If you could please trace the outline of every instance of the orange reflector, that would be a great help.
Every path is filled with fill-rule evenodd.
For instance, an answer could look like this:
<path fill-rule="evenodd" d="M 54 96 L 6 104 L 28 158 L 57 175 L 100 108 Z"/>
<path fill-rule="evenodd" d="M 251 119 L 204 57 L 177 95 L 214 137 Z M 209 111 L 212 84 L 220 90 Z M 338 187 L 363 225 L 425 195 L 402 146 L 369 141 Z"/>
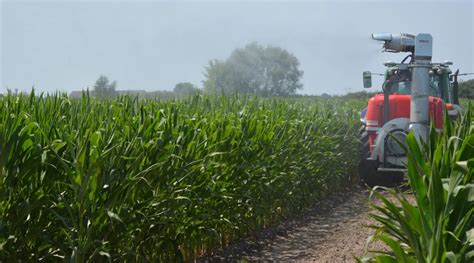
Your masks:
<path fill-rule="evenodd" d="M 453 108 L 453 104 L 449 103 L 446 103 L 446 107 L 448 110 L 452 110 Z"/>

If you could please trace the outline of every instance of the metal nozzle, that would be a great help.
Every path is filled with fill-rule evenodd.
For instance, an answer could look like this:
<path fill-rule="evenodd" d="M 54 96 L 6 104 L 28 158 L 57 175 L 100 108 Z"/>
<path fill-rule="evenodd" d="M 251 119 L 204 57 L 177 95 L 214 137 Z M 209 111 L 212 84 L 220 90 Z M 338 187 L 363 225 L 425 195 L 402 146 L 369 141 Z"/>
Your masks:
<path fill-rule="evenodd" d="M 372 34 L 372 39 L 379 41 L 385 41 L 384 46 L 385 50 L 392 52 L 414 52 L 415 42 L 415 36 L 410 34 L 402 33 L 398 34 L 386 33 L 376 33 Z"/>

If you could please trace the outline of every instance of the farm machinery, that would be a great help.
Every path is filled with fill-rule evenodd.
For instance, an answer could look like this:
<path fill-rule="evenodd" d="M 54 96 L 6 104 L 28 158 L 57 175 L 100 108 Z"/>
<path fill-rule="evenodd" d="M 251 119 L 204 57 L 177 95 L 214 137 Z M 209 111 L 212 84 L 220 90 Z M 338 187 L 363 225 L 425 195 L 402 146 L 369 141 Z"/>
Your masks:
<path fill-rule="evenodd" d="M 362 148 L 362 156 L 359 166 L 359 173 L 361 182 L 370 186 L 377 185 L 392 185 L 402 181 L 406 170 L 405 165 L 407 158 L 402 146 L 406 141 L 407 134 L 413 132 L 420 144 L 426 142 L 431 124 L 440 132 L 443 128 L 443 122 L 445 111 L 453 119 L 459 115 L 458 83 L 457 79 L 459 71 L 453 73 L 449 67 L 452 63 L 448 61 L 437 63 L 432 63 L 432 46 L 433 40 L 431 34 L 420 34 L 416 35 L 406 34 L 379 33 L 372 35 L 372 39 L 383 42 L 384 51 L 397 53 L 404 52 L 409 53 L 400 63 L 390 62 L 385 63 L 386 69 L 382 87 L 383 93 L 377 94 L 369 99 L 367 107 L 361 111 L 361 124 L 360 137 Z M 372 84 L 372 75 L 371 71 L 364 71 L 363 76 L 364 88 L 370 88 Z"/>

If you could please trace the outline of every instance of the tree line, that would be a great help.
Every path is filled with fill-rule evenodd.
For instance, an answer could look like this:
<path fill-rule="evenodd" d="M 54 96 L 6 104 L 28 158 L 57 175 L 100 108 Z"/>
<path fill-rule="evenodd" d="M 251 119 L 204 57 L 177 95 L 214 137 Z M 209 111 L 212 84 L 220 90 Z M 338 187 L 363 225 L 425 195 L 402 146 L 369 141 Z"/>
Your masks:
<path fill-rule="evenodd" d="M 461 98 L 474 99 L 474 79 L 470 79 L 472 80 L 463 81 L 459 82 L 459 97 Z"/>
<path fill-rule="evenodd" d="M 172 91 L 156 91 L 147 93 L 147 97 L 173 98 L 187 96 L 198 93 L 203 93 L 219 95 L 224 95 L 236 93 L 250 93 L 262 96 L 284 96 L 295 95 L 297 91 L 303 87 L 301 80 L 304 73 L 300 68 L 300 64 L 296 56 L 284 49 L 279 47 L 267 46 L 265 47 L 254 42 L 242 48 L 238 48 L 233 51 L 227 59 L 213 59 L 209 61 L 207 66 L 204 67 L 204 79 L 202 82 L 203 87 L 202 89 L 191 83 L 187 82 L 177 83 Z M 94 85 L 93 95 L 100 97 L 115 96 L 121 94 L 117 90 L 117 81 L 110 82 L 106 76 L 100 76 Z M 466 81 L 459 82 L 459 98 L 474 99 L 474 79 Z M 351 94 L 355 97 L 366 98 L 368 94 L 362 92 Z"/>
<path fill-rule="evenodd" d="M 235 49 L 227 59 L 223 60 L 213 59 L 209 61 L 208 65 L 204 67 L 204 74 L 203 89 L 199 89 L 196 85 L 188 82 L 177 83 L 172 92 L 160 92 L 166 96 L 177 97 L 186 96 L 202 92 L 209 94 L 215 94 L 250 93 L 262 96 L 283 96 L 294 95 L 298 89 L 304 87 L 300 81 L 303 75 L 303 71 L 299 69 L 300 64 L 298 60 L 293 54 L 282 48 L 269 46 L 265 47 L 254 42 L 243 47 Z M 110 82 L 106 76 L 101 75 L 94 84 L 93 95 L 99 97 L 107 97 L 119 95 L 116 81 Z"/>

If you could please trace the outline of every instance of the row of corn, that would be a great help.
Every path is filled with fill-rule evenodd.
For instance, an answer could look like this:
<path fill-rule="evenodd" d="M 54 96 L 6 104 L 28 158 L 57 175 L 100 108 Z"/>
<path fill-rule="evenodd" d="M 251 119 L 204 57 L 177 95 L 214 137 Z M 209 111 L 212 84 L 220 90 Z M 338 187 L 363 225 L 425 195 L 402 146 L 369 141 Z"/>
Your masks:
<path fill-rule="evenodd" d="M 428 143 L 420 145 L 412 133 L 408 135 L 406 151 L 408 155 L 408 176 L 410 189 L 406 192 L 398 192 L 392 189 L 385 195 L 375 189 L 374 194 L 381 202 L 372 204 L 376 211 L 371 216 L 378 222 L 371 227 L 375 229 L 373 240 L 382 241 L 385 245 L 386 249 L 382 251 L 372 251 L 371 255 L 365 257 L 360 261 L 376 262 L 474 262 L 474 127 L 470 108 L 460 119 L 453 121 L 447 117 L 444 123 L 444 131 L 438 132 L 432 127 Z"/>
<path fill-rule="evenodd" d="M 60 94 L 37 95 L 33 92 L 29 95 L 7 95 L 0 98 L 0 261 L 68 261 L 72 262 L 101 261 L 180 261 L 192 259 L 226 245 L 233 240 L 249 235 L 308 205 L 331 191 L 338 189 L 354 169 L 357 158 L 357 108 L 341 100 L 325 100 L 298 98 L 262 99 L 237 95 L 231 98 L 198 96 L 178 101 L 148 101 L 130 97 L 102 100 L 91 98 L 85 93 L 81 99 L 74 100 Z"/>

